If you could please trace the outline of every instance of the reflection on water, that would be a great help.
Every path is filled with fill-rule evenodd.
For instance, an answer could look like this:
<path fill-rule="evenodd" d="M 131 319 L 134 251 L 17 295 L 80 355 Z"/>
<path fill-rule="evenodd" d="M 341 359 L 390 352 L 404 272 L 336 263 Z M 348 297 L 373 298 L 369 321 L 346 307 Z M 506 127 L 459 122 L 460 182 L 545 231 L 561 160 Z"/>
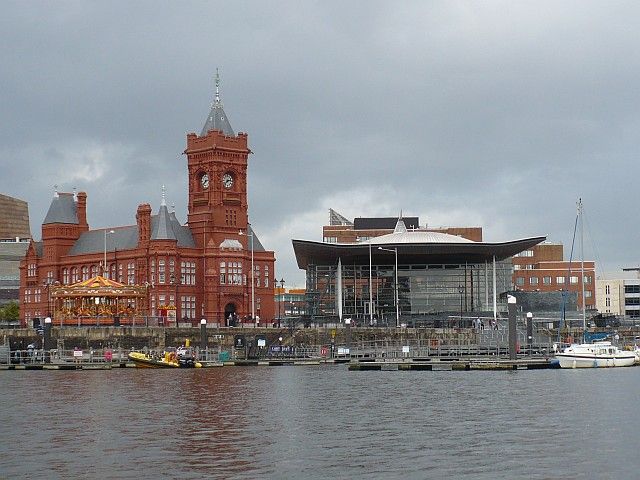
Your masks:
<path fill-rule="evenodd" d="M 503 372 L 348 372 L 345 366 L 222 368 L 172 371 L 124 369 L 90 372 L 0 372 L 0 399 L 3 407 L 0 425 L 0 477 L 59 478 L 240 478 L 514 478 L 635 478 L 635 447 L 640 424 L 635 406 L 640 394 L 640 368 L 569 371 L 560 370 Z"/>

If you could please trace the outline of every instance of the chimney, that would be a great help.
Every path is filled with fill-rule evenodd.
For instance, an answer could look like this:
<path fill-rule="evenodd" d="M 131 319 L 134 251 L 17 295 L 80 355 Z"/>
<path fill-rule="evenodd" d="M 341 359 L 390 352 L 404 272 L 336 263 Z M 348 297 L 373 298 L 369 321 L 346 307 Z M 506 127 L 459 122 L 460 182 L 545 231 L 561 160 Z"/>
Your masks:
<path fill-rule="evenodd" d="M 148 204 L 140 204 L 138 207 L 136 216 L 138 228 L 138 247 L 144 247 L 148 246 L 151 234 L 151 206 Z"/>
<path fill-rule="evenodd" d="M 86 192 L 78 192 L 77 195 L 77 212 L 78 222 L 80 227 L 86 227 L 88 228 L 86 212 L 86 202 L 87 196 Z"/>

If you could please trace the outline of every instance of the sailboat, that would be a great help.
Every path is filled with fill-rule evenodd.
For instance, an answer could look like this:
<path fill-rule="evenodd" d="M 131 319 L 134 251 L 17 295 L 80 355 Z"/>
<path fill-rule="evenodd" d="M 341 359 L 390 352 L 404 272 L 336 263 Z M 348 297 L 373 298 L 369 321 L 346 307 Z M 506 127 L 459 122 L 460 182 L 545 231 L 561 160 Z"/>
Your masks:
<path fill-rule="evenodd" d="M 573 344 L 566 348 L 560 353 L 555 354 L 561 368 L 588 368 L 609 367 L 630 366 L 634 364 L 637 358 L 634 352 L 621 350 L 610 342 L 601 342 Z M 584 277 L 583 221 L 582 217 L 583 213 L 582 201 L 579 198 L 576 222 L 576 227 L 579 219 L 580 231 L 581 254 L 582 302 L 583 342 L 586 329 L 586 315 Z M 574 240 L 575 238 L 575 228 L 574 230 Z"/>

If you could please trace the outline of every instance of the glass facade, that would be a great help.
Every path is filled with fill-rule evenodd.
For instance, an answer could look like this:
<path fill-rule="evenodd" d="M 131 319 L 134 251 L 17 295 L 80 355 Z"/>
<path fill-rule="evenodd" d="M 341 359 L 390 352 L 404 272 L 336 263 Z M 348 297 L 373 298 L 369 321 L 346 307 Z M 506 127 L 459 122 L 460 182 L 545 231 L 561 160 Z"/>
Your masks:
<path fill-rule="evenodd" d="M 416 320 L 437 314 L 441 315 L 488 311 L 493 309 L 493 265 L 489 263 L 475 264 L 398 264 L 398 309 L 402 322 Z M 372 302 L 370 306 L 369 281 L 369 265 L 342 265 L 342 309 L 343 317 L 370 319 L 370 310 L 376 318 L 384 321 L 392 317 L 395 322 L 395 265 L 373 265 L 371 275 Z M 306 271 L 306 293 L 307 313 L 314 319 L 335 319 L 338 314 L 336 289 L 337 265 L 309 265 Z M 512 265 L 510 260 L 496 262 L 496 286 L 497 294 L 511 290 Z"/>

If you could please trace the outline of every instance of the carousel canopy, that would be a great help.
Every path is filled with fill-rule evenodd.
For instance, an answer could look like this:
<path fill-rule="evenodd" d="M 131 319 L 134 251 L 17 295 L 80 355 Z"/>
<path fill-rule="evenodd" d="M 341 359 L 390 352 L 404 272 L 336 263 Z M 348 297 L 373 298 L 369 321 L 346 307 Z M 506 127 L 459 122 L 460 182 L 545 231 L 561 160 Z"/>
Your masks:
<path fill-rule="evenodd" d="M 58 286 L 51 288 L 51 297 L 144 297 L 146 294 L 146 287 L 135 285 L 126 285 L 106 278 L 101 276 L 97 276 L 90 279 L 69 285 Z"/>

